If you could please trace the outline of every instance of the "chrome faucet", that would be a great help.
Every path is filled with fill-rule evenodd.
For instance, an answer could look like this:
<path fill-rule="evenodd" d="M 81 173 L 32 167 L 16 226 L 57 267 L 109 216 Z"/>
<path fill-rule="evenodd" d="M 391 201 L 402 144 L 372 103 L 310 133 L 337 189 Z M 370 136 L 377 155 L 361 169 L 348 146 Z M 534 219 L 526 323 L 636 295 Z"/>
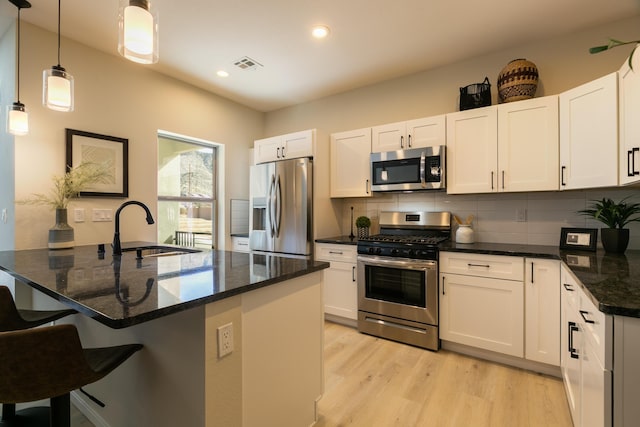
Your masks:
<path fill-rule="evenodd" d="M 122 255 L 122 251 L 119 233 L 120 227 L 120 214 L 123 208 L 129 205 L 135 204 L 143 208 L 146 212 L 146 220 L 149 225 L 154 224 L 154 220 L 150 211 L 148 207 L 144 203 L 137 201 L 132 200 L 124 203 L 118 208 L 115 214 L 115 231 L 112 246 L 114 256 L 118 256 Z"/>

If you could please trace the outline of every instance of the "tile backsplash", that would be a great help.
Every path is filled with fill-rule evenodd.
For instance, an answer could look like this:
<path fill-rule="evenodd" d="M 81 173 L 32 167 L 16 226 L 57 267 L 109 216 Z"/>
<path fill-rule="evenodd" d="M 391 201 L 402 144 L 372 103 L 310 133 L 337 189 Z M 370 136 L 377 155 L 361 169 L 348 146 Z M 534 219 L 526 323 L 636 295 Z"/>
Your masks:
<path fill-rule="evenodd" d="M 342 234 L 350 234 L 350 207 L 354 207 L 354 219 L 364 214 L 372 219 L 372 234 L 379 231 L 379 213 L 383 211 L 448 211 L 464 220 L 469 214 L 474 216 L 472 226 L 475 231 L 475 240 L 479 242 L 517 243 L 558 246 L 561 227 L 602 228 L 603 224 L 581 215 L 576 211 L 587 208 L 593 200 L 609 197 L 616 201 L 631 196 L 630 201 L 640 202 L 640 190 L 636 188 L 614 188 L 556 192 L 479 194 L 475 195 L 449 195 L 441 191 L 414 193 L 380 193 L 369 199 L 343 199 Z M 630 249 L 640 249 L 640 222 L 630 223 Z M 600 247 L 600 232 L 597 233 Z M 455 235 L 455 223 L 452 231 Z"/>

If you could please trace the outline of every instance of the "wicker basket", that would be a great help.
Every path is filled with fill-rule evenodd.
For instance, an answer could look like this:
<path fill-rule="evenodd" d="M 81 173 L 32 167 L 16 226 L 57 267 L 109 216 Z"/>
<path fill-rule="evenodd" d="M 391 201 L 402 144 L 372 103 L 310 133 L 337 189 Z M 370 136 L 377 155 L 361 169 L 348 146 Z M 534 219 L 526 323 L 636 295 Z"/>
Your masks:
<path fill-rule="evenodd" d="M 507 64 L 501 71 L 498 76 L 497 86 L 499 98 L 501 102 L 509 102 L 533 98 L 537 89 L 538 81 L 538 70 L 535 64 L 525 59 L 515 59 Z"/>

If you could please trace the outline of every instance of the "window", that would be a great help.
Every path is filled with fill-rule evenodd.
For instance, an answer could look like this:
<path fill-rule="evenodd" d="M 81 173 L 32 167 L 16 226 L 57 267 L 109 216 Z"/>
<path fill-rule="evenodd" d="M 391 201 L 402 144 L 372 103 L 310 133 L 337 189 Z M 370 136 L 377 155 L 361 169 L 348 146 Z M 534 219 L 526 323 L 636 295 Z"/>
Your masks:
<path fill-rule="evenodd" d="M 217 148 L 212 145 L 160 135 L 158 141 L 158 241 L 162 242 L 211 249 L 215 241 L 216 207 Z"/>

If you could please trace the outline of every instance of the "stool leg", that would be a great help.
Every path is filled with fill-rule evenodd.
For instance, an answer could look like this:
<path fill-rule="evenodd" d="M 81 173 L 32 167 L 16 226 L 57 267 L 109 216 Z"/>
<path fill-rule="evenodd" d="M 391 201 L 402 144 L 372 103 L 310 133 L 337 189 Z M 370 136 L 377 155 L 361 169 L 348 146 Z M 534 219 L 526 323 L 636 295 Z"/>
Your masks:
<path fill-rule="evenodd" d="M 70 427 L 70 394 L 68 393 L 63 395 L 51 398 L 51 410 L 50 415 L 51 423 L 51 427 Z"/>
<path fill-rule="evenodd" d="M 11 403 L 3 403 L 2 406 L 2 420 L 4 421 L 11 420 L 15 418 L 15 414 L 16 408 L 15 404 Z"/>

